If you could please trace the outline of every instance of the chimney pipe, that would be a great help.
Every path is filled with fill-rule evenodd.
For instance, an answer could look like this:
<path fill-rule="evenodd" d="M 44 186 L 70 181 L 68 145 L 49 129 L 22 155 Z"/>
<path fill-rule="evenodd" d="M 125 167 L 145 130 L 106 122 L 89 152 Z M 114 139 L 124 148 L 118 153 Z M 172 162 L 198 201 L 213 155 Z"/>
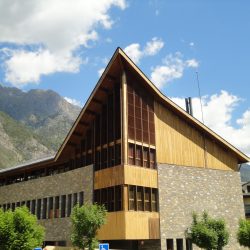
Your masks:
<path fill-rule="evenodd" d="M 189 98 L 185 98 L 186 110 L 186 112 L 192 116 L 193 116 L 192 100 L 192 98 L 191 97 L 187 97 Z"/>

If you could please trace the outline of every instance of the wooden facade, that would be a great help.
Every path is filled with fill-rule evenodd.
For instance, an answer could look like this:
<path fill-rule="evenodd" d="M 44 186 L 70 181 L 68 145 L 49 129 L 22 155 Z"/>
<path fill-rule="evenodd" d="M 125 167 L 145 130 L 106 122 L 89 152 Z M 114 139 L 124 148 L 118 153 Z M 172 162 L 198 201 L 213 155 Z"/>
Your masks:
<path fill-rule="evenodd" d="M 77 168 L 94 164 L 94 201 L 105 205 L 108 211 L 108 223 L 102 227 L 99 233 L 99 240 L 117 240 L 160 239 L 159 226 L 158 197 L 157 163 L 164 163 L 172 165 L 187 166 L 235 171 L 237 170 L 237 164 L 249 161 L 248 157 L 221 138 L 164 96 L 143 74 L 124 53 L 121 49 L 118 48 L 96 86 L 58 152 L 55 157 L 46 161 L 24 166 L 0 173 L 0 184 L 5 185 L 50 175 L 58 174 Z"/>

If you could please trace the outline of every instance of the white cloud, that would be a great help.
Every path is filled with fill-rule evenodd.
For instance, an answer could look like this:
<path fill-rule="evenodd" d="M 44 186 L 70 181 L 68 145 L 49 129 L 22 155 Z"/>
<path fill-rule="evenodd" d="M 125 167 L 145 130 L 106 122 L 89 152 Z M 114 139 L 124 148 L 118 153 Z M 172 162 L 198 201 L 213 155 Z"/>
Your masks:
<path fill-rule="evenodd" d="M 184 70 L 188 68 L 197 68 L 199 65 L 198 61 L 194 60 L 196 59 L 183 60 L 183 56 L 180 52 L 176 52 L 173 56 L 173 54 L 168 55 L 164 60 L 163 58 L 162 64 L 152 68 L 151 77 L 152 82 L 159 88 L 163 87 L 170 82 L 175 79 L 181 78 L 183 75 Z"/>
<path fill-rule="evenodd" d="M 98 70 L 98 76 L 100 77 L 104 71 L 105 69 L 106 68 L 102 68 Z"/>
<path fill-rule="evenodd" d="M 190 60 L 186 60 L 186 64 L 188 68 L 189 67 L 197 68 L 199 65 L 198 61 L 195 59 L 188 59 Z"/>
<path fill-rule="evenodd" d="M 225 91 L 221 91 L 219 94 L 215 94 L 210 96 L 203 96 L 202 101 L 204 120 L 205 125 L 206 125 L 224 138 L 229 142 L 250 156 L 250 109 L 246 110 L 242 115 L 236 122 L 238 126 L 233 126 L 233 113 L 238 105 L 242 100 L 238 97 Z M 192 99 L 193 107 L 193 114 L 198 120 L 202 121 L 200 102 L 199 98 L 196 97 Z M 185 102 L 184 98 L 180 98 L 171 98 L 172 100 L 184 109 L 185 109 Z"/>
<path fill-rule="evenodd" d="M 127 55 L 131 58 L 134 63 L 139 64 L 141 59 L 144 57 L 149 56 L 153 56 L 157 54 L 163 47 L 164 45 L 164 43 L 161 38 L 154 37 L 149 41 L 147 42 L 145 47 L 142 49 L 141 50 L 141 45 L 138 43 L 134 43 L 127 46 L 124 50 Z"/>
<path fill-rule="evenodd" d="M 194 42 L 190 42 L 189 45 L 191 47 L 193 47 L 195 45 Z"/>
<path fill-rule="evenodd" d="M 143 55 L 143 53 L 140 48 L 140 44 L 136 43 L 134 43 L 130 45 L 125 48 L 124 51 L 131 59 L 134 63 L 138 64 L 141 59 Z"/>
<path fill-rule="evenodd" d="M 144 54 L 150 56 L 152 56 L 156 54 L 163 48 L 164 44 L 164 42 L 160 39 L 156 37 L 153 37 L 151 41 L 147 42 L 146 47 L 144 49 Z"/>
<path fill-rule="evenodd" d="M 10 82 L 17 87 L 22 87 L 28 82 L 39 83 L 41 75 L 46 75 L 57 72 L 79 72 L 79 65 L 84 62 L 78 57 L 71 54 L 67 55 L 56 55 L 51 53 L 47 50 L 40 49 L 40 50 L 33 52 L 32 51 L 18 50 L 11 51 L 11 57 L 5 61 L 5 65 L 6 69 L 5 76 L 6 81 Z M 85 63 L 87 62 L 85 58 Z"/>
<path fill-rule="evenodd" d="M 51 0 L 35 1 L 31 0 L 21 1 L 15 0 L 11 1 L 7 0 L 2 0 L 0 3 L 0 43 L 13 43 L 18 48 L 13 50 L 5 65 L 8 74 L 6 77 L 7 80 L 14 79 L 14 85 L 23 85 L 29 82 L 38 82 L 41 75 L 60 71 L 75 72 L 75 68 L 79 68 L 83 60 L 79 60 L 79 56 L 77 55 L 77 51 L 81 46 L 88 47 L 98 39 L 98 28 L 111 29 L 113 21 L 109 13 L 110 8 L 114 6 L 124 10 L 126 6 L 125 0 L 93 0 L 89 1 L 77 0 L 72 1 L 68 0 Z M 46 60 L 53 60 L 48 64 L 53 66 L 49 69 L 41 70 L 35 77 L 35 73 L 26 72 L 26 77 L 17 73 L 21 71 L 15 72 L 16 67 L 12 65 L 13 61 L 18 61 L 18 55 L 22 56 L 28 56 L 35 55 L 40 58 L 46 55 Z M 63 67 L 54 67 L 54 61 L 59 61 L 63 59 Z M 33 46 L 32 51 L 25 49 L 29 46 Z M 28 67 L 24 70 L 31 71 Z M 16 56 L 12 62 L 12 56 Z M 74 66 L 74 70 L 72 70 L 72 63 Z M 36 47 L 39 49 L 34 49 Z"/>
<path fill-rule="evenodd" d="M 67 97 L 64 97 L 65 100 L 71 104 L 75 105 L 76 106 L 82 107 L 83 106 L 81 102 L 75 99 Z"/>

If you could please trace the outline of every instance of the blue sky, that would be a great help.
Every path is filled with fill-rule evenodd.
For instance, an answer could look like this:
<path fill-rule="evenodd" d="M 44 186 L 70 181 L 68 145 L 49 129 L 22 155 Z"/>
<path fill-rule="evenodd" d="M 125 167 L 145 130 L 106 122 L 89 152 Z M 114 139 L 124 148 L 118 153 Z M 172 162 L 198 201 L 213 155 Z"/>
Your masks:
<path fill-rule="evenodd" d="M 190 96 L 194 98 L 194 111 L 196 118 L 201 119 L 196 76 L 195 71 L 199 73 L 205 123 L 210 127 L 244 152 L 250 155 L 250 109 L 249 90 L 250 76 L 249 72 L 250 58 L 250 1 L 223 0 L 219 1 L 211 0 L 168 0 L 164 1 L 158 0 L 94 0 L 90 1 L 78 0 L 73 1 L 65 0 L 24 1 L 18 0 L 0 0 L 0 82 L 6 86 L 14 86 L 26 91 L 33 88 L 52 89 L 64 97 L 84 103 L 98 80 L 100 71 L 104 68 L 117 47 L 123 48 L 149 78 L 160 88 L 162 92 L 180 105 L 184 105 L 183 98 Z"/>

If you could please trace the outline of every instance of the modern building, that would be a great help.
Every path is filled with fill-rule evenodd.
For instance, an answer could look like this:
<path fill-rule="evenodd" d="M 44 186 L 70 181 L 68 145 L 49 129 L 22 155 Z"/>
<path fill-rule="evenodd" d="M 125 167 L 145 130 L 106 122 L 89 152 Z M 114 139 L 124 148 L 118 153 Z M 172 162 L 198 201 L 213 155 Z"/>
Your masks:
<path fill-rule="evenodd" d="M 46 227 L 46 244 L 70 245 L 70 215 L 72 208 L 76 203 L 95 202 L 105 205 L 108 211 L 107 222 L 100 230 L 98 236 L 101 241 L 110 243 L 110 248 L 131 249 L 165 249 L 172 250 L 193 249 L 187 238 L 187 231 L 191 224 L 193 212 L 208 211 L 211 215 L 225 218 L 230 234 L 229 245 L 224 248 L 234 250 L 241 249 L 235 237 L 239 218 L 244 217 L 244 210 L 238 164 L 248 162 L 249 158 L 182 109 L 161 93 L 119 47 L 114 54 L 66 138 L 55 156 L 39 161 L 0 171 L 0 204 L 5 209 L 13 209 L 24 204 L 37 216 L 41 224 Z"/>

